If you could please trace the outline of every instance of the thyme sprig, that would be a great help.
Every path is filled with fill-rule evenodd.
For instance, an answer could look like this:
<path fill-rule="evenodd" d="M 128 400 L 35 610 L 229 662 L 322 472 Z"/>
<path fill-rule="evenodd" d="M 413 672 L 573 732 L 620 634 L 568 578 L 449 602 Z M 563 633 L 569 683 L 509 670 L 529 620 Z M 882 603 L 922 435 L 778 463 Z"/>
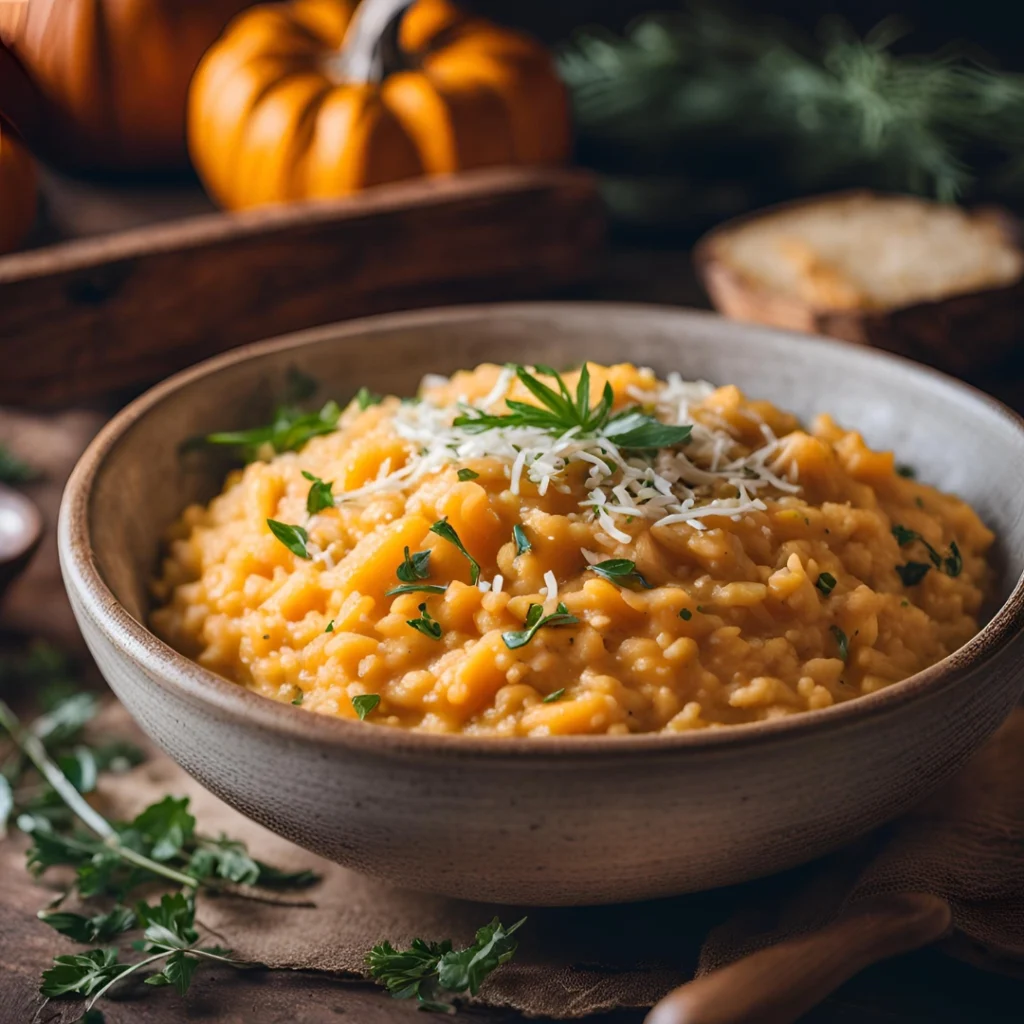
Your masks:
<path fill-rule="evenodd" d="M 601 435 L 619 447 L 632 450 L 651 450 L 685 443 L 689 438 L 692 427 L 664 424 L 633 407 L 612 415 L 614 396 L 610 383 L 605 383 L 599 401 L 592 407 L 590 403 L 591 378 L 588 366 L 583 364 L 574 396 L 562 375 L 552 368 L 541 365 L 533 367 L 534 373 L 520 364 L 514 367 L 516 377 L 540 404 L 536 405 L 506 398 L 507 414 L 491 414 L 472 409 L 454 418 L 453 425 L 472 433 L 492 429 L 533 428 L 560 435 L 575 429 L 581 437 Z M 542 382 L 541 375 L 554 380 L 554 388 Z"/>

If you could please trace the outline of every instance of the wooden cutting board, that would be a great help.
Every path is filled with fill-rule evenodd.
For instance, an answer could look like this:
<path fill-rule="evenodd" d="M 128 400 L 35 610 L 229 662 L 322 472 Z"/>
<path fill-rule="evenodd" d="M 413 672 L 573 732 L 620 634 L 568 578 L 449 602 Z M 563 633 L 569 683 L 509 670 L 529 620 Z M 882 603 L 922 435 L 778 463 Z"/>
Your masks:
<path fill-rule="evenodd" d="M 503 169 L 382 186 L 346 199 L 260 209 L 239 214 L 209 213 L 98 237 L 68 241 L 0 258 L 0 404 L 27 406 L 67 405 L 146 386 L 202 358 L 245 343 L 320 324 L 383 311 L 462 302 L 543 296 L 588 278 L 600 261 L 605 235 L 604 211 L 594 180 L 584 172 L 560 169 Z"/>

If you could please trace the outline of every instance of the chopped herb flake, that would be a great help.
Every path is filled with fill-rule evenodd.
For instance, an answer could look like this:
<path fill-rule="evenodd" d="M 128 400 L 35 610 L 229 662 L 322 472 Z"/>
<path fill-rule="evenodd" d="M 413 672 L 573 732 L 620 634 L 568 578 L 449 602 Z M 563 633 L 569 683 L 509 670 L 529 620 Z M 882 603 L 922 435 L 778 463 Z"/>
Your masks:
<path fill-rule="evenodd" d="M 542 703 L 549 704 L 557 701 L 565 694 L 565 688 L 563 687 L 554 691 L 543 698 Z"/>
<path fill-rule="evenodd" d="M 476 560 L 470 555 L 456 532 L 445 517 L 431 526 L 430 531 L 448 541 L 458 548 L 470 564 L 470 576 L 471 584 L 477 585 L 480 575 L 480 567 Z"/>
<path fill-rule="evenodd" d="M 687 608 L 682 608 L 679 613 L 679 617 L 684 621 L 690 621 L 692 618 L 692 612 Z"/>
<path fill-rule="evenodd" d="M 633 561 L 626 559 L 610 559 L 588 566 L 589 570 L 609 581 L 624 584 L 635 582 L 646 589 L 652 589 L 652 585 L 637 571 Z"/>
<path fill-rule="evenodd" d="M 513 537 L 516 547 L 516 555 L 519 556 L 531 550 L 532 545 L 524 529 L 521 525 L 517 524 L 513 528 Z"/>
<path fill-rule="evenodd" d="M 360 411 L 362 411 L 373 405 L 379 404 L 382 400 L 382 396 L 372 392 L 365 386 L 361 386 L 357 392 L 354 399 Z"/>
<path fill-rule="evenodd" d="M 446 586 L 420 583 L 411 583 L 407 584 L 402 584 L 386 591 L 384 596 L 394 596 L 411 593 L 443 594 L 446 590 Z"/>
<path fill-rule="evenodd" d="M 381 699 L 378 694 L 364 694 L 355 696 L 351 698 L 351 703 L 358 716 L 361 721 L 365 719 L 379 704 Z"/>
<path fill-rule="evenodd" d="M 297 689 L 296 696 L 292 699 L 291 704 L 297 706 L 301 706 L 303 702 L 304 696 L 304 691 Z"/>
<path fill-rule="evenodd" d="M 932 567 L 927 563 L 912 561 L 902 565 L 896 565 L 896 571 L 905 587 L 909 587 L 914 586 L 921 582 Z"/>
<path fill-rule="evenodd" d="M 303 469 L 302 476 L 312 483 L 307 496 L 306 507 L 309 515 L 314 515 L 323 510 L 334 507 L 334 498 L 332 492 L 333 482 L 326 482 Z"/>
<path fill-rule="evenodd" d="M 332 618 L 329 622 L 325 628 L 324 633 L 332 633 L 334 630 L 334 621 Z"/>
<path fill-rule="evenodd" d="M 554 613 L 543 617 L 543 607 L 538 604 L 531 604 L 528 610 L 523 630 L 517 631 L 507 631 L 502 634 L 502 638 L 508 649 L 516 649 L 529 643 L 540 629 L 547 626 L 555 627 L 578 624 L 579 620 L 569 612 L 564 603 L 559 602 Z"/>
<path fill-rule="evenodd" d="M 282 523 L 271 519 L 267 519 L 267 524 L 274 536 L 290 551 L 297 556 L 307 560 L 312 559 L 307 550 L 308 532 L 301 526 Z"/>
<path fill-rule="evenodd" d="M 840 659 L 845 662 L 848 660 L 849 650 L 849 642 L 846 634 L 838 625 L 831 625 L 830 630 L 836 641 Z"/>
<path fill-rule="evenodd" d="M 425 603 L 422 603 L 417 607 L 421 614 L 419 618 L 411 620 L 407 620 L 407 624 L 414 629 L 426 636 L 434 640 L 440 640 L 442 633 L 442 628 L 440 624 L 430 616 Z"/>
<path fill-rule="evenodd" d="M 410 550 L 407 545 L 404 549 L 404 561 L 396 570 L 396 577 L 404 583 L 411 583 L 427 578 L 430 572 L 429 563 L 431 552 L 427 550 L 410 555 Z"/>
<path fill-rule="evenodd" d="M 247 462 L 259 457 L 265 445 L 274 453 L 300 450 L 311 438 L 336 431 L 340 410 L 336 402 L 328 401 L 318 412 L 307 413 L 290 406 L 282 406 L 276 410 L 273 422 L 268 426 L 240 431 L 217 432 L 207 435 L 204 440 L 209 445 L 236 447 L 243 449 Z"/>
<path fill-rule="evenodd" d="M 917 477 L 916 469 L 912 466 L 904 464 L 900 464 L 896 466 L 896 473 L 901 477 L 909 479 L 913 479 Z"/>
<path fill-rule="evenodd" d="M 473 480 L 478 478 L 480 474 L 469 468 L 463 468 L 458 470 L 457 474 L 458 480 L 464 482 Z"/>
<path fill-rule="evenodd" d="M 826 572 L 819 573 L 819 575 L 815 585 L 823 595 L 827 596 L 831 594 L 836 585 L 837 581 L 833 574 Z"/>

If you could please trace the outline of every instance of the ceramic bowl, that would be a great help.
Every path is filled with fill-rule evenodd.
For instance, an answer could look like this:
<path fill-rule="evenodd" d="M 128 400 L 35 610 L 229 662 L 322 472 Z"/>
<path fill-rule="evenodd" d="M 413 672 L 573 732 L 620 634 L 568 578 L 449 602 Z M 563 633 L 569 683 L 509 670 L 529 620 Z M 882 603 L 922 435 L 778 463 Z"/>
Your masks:
<path fill-rule="evenodd" d="M 726 321 L 711 314 L 625 305 L 537 304 L 462 308 L 387 316 L 328 327 L 234 351 L 173 377 L 129 405 L 97 437 L 70 478 L 60 515 L 59 546 L 67 589 L 86 640 L 112 688 L 148 734 L 206 787 L 252 818 L 321 855 L 403 886 L 472 899 L 539 905 L 597 904 L 678 894 L 746 880 L 795 865 L 839 846 L 904 811 L 962 764 L 1006 716 L 1024 688 L 1024 475 L 1024 422 L 992 399 L 937 373 L 865 348 Z M 364 384 L 376 391 L 412 394 L 424 372 L 449 372 L 485 361 L 572 363 L 630 361 L 690 377 L 732 383 L 806 417 L 825 409 L 916 468 L 921 478 L 966 497 L 998 534 L 996 599 L 987 626 L 954 656 L 905 681 L 843 705 L 768 722 L 685 734 L 507 740 L 425 735 L 319 716 L 254 695 L 185 659 L 147 630 L 148 591 L 165 530 L 188 502 L 209 499 L 220 488 L 225 466 L 212 451 L 181 453 L 182 442 L 208 431 L 263 423 L 294 369 L 318 379 L 322 394 L 345 400 Z"/>

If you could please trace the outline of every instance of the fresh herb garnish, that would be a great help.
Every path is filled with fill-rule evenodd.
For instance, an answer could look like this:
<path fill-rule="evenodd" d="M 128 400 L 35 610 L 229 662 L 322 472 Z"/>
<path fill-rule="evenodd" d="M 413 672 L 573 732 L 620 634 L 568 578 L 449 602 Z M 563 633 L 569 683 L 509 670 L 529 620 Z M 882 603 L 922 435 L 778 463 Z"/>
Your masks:
<path fill-rule="evenodd" d="M 916 478 L 916 469 L 912 466 L 904 464 L 900 464 L 896 466 L 896 474 L 903 478 L 910 479 Z"/>
<path fill-rule="evenodd" d="M 510 649 L 516 649 L 529 643 L 540 629 L 547 626 L 556 627 L 577 624 L 580 620 L 570 613 L 564 603 L 559 602 L 554 613 L 544 616 L 542 604 L 531 604 L 528 609 L 523 630 L 515 631 L 507 631 L 502 634 L 502 638 L 506 646 Z"/>
<path fill-rule="evenodd" d="M 515 524 L 512 531 L 514 541 L 516 546 L 516 555 L 519 556 L 532 550 L 532 545 L 524 529 L 520 524 Z"/>
<path fill-rule="evenodd" d="M 824 596 L 829 596 L 835 587 L 837 583 L 835 576 L 827 572 L 821 572 L 818 577 L 815 585 Z"/>
<path fill-rule="evenodd" d="M 267 524 L 273 534 L 287 549 L 300 558 L 307 560 L 312 559 L 307 550 L 308 533 L 302 526 L 287 524 L 271 519 L 267 519 Z"/>
<path fill-rule="evenodd" d="M 83 944 L 116 942 L 122 934 L 143 927 L 143 937 L 132 946 L 144 954 L 143 959 L 121 962 L 117 948 L 100 948 L 56 958 L 42 978 L 41 993 L 48 998 L 86 997 L 82 1022 L 98 1024 L 103 1016 L 92 1006 L 124 977 L 158 966 L 145 980 L 151 986 L 171 985 L 184 994 L 199 963 L 209 960 L 244 967 L 220 947 L 200 945 L 193 898 L 198 889 L 249 895 L 243 886 L 305 887 L 318 879 L 309 872 L 287 874 L 251 858 L 243 844 L 222 835 L 217 839 L 198 834 L 186 798 L 166 797 L 141 811 L 130 823 L 110 823 L 88 803 L 62 769 L 61 745 L 74 738 L 81 745 L 80 731 L 96 706 L 90 694 L 70 693 L 27 729 L 0 699 L 0 727 L 13 739 L 17 754 L 4 763 L 2 777 L 7 782 L 19 827 L 33 838 L 26 861 L 30 871 L 38 875 L 57 865 L 73 869 L 71 884 L 59 900 L 74 894 L 86 903 L 96 897 L 112 897 L 117 901 L 111 908 L 90 914 L 48 909 L 39 914 L 40 919 L 61 933 Z M 106 770 L 134 755 L 129 744 L 115 742 L 92 748 L 91 762 L 96 771 Z M 137 903 L 132 910 L 124 899 L 134 888 L 156 882 L 178 887 L 155 904 Z M 38 794 L 42 785 L 49 796 L 41 805 Z M 86 829 L 72 828 L 75 817 Z M 39 776 L 28 778 L 32 767 Z"/>
<path fill-rule="evenodd" d="M 547 695 L 542 699 L 542 703 L 549 704 L 557 701 L 565 694 L 565 688 L 560 688 Z"/>
<path fill-rule="evenodd" d="M 351 703 L 361 722 L 379 705 L 381 699 L 378 694 L 363 694 L 351 697 Z"/>
<path fill-rule="evenodd" d="M 302 706 L 304 699 L 304 692 L 300 689 L 296 688 L 297 690 L 296 696 L 291 700 L 291 704 L 297 706 Z"/>
<path fill-rule="evenodd" d="M 354 399 L 360 411 L 363 411 L 373 405 L 379 404 L 382 400 L 382 396 L 372 392 L 365 386 L 361 386 L 358 390 Z"/>
<path fill-rule="evenodd" d="M 679 617 L 684 621 L 690 621 L 692 618 L 692 614 L 689 609 L 684 607 L 679 611 Z"/>
<path fill-rule="evenodd" d="M 915 541 L 920 542 L 926 549 L 932 564 L 950 577 L 956 577 L 961 573 L 963 565 L 961 553 L 955 541 L 951 541 L 948 555 L 944 556 L 939 552 L 917 532 L 898 524 L 892 527 L 892 532 L 900 548 Z M 901 569 L 908 569 L 921 563 L 910 562 L 906 567 L 896 567 L 902 578 L 904 574 Z M 925 573 L 921 572 L 914 578 L 914 583 L 919 582 Z M 911 570 L 910 576 L 914 577 L 918 570 Z"/>
<path fill-rule="evenodd" d="M 334 498 L 332 492 L 333 482 L 325 482 L 320 478 L 304 470 L 301 475 L 312 483 L 307 496 L 306 507 L 309 515 L 314 515 L 323 510 L 334 507 Z"/>
<path fill-rule="evenodd" d="M 457 547 L 470 564 L 470 580 L 472 585 L 477 585 L 480 575 L 480 566 L 465 547 L 454 528 L 450 525 L 445 517 L 432 525 L 429 531 L 448 541 Z"/>
<path fill-rule="evenodd" d="M 474 943 L 465 949 L 453 950 L 451 941 L 429 942 L 416 938 L 408 950 L 398 951 L 387 940 L 373 947 L 365 957 L 371 976 L 396 999 L 416 999 L 421 1008 L 438 1012 L 452 1012 L 453 1006 L 440 1000 L 441 993 L 457 994 L 467 992 L 476 995 L 485 979 L 496 969 L 514 956 L 518 945 L 513 935 L 525 922 L 525 917 L 507 929 L 496 918 L 477 931 Z"/>
<path fill-rule="evenodd" d="M 645 589 L 652 589 L 652 585 L 636 570 L 634 561 L 626 559 L 610 559 L 595 564 L 589 565 L 588 569 L 609 581 L 625 585 L 632 582 L 636 582 Z"/>
<path fill-rule="evenodd" d="M 384 596 L 393 596 L 410 593 L 444 594 L 446 590 L 446 586 L 440 585 L 417 583 L 410 583 L 408 584 L 401 584 L 386 591 Z"/>
<path fill-rule="evenodd" d="M 313 437 L 333 432 L 336 428 L 341 411 L 336 402 L 329 401 L 317 412 L 309 413 L 290 406 L 282 406 L 276 410 L 273 422 L 268 426 L 239 431 L 214 432 L 204 438 L 206 444 L 242 448 L 247 461 L 253 461 L 265 454 L 267 449 L 272 454 L 299 450 Z"/>
<path fill-rule="evenodd" d="M 404 560 L 395 571 L 398 579 L 406 583 L 413 583 L 419 580 L 425 579 L 430 575 L 429 563 L 431 552 L 427 550 L 410 555 L 410 549 L 407 545 L 404 549 Z"/>
<path fill-rule="evenodd" d="M 330 633 L 334 632 L 335 627 L 334 626 L 334 621 L 332 618 L 328 623 L 324 631 L 326 633 Z"/>
<path fill-rule="evenodd" d="M 897 565 L 895 569 L 905 587 L 909 587 L 917 585 L 927 574 L 932 567 L 927 563 L 911 561 L 903 565 Z"/>
<path fill-rule="evenodd" d="M 582 437 L 601 434 L 621 448 L 639 450 L 663 448 L 684 442 L 689 439 L 692 427 L 665 424 L 635 409 L 629 409 L 612 416 L 611 411 L 615 396 L 609 382 L 605 383 L 600 400 L 594 407 L 590 406 L 590 375 L 588 366 L 584 364 L 580 372 L 575 397 L 571 393 L 562 375 L 549 367 L 534 367 L 536 371 L 555 380 L 557 390 L 551 388 L 522 366 L 515 366 L 515 375 L 540 404 L 534 405 L 510 399 L 505 402 L 510 412 L 501 416 L 474 411 L 455 417 L 454 425 L 470 432 L 519 427 L 535 428 L 559 435 L 575 428 Z"/>
<path fill-rule="evenodd" d="M 457 475 L 458 480 L 464 482 L 473 480 L 478 478 L 480 474 L 469 468 L 463 468 L 458 470 Z"/>
<path fill-rule="evenodd" d="M 848 638 L 844 631 L 837 625 L 831 625 L 830 630 L 837 644 L 840 659 L 845 662 L 848 660 L 849 648 L 849 643 Z"/>
<path fill-rule="evenodd" d="M 442 633 L 442 628 L 440 624 L 432 618 L 425 603 L 422 603 L 417 607 L 420 612 L 420 617 L 412 620 L 407 620 L 407 624 L 414 629 L 426 636 L 434 640 L 440 640 Z"/>

